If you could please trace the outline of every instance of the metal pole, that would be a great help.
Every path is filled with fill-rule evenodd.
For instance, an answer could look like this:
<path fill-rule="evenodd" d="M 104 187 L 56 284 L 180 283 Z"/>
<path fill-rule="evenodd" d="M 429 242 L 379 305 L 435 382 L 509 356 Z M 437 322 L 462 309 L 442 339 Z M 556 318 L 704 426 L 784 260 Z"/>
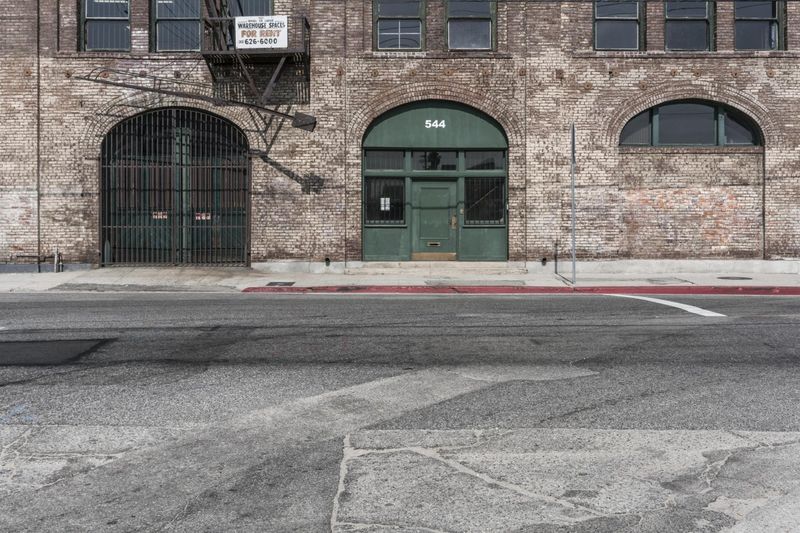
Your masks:
<path fill-rule="evenodd" d="M 571 126 L 571 229 L 572 251 L 572 284 L 575 285 L 576 281 L 576 204 L 575 181 L 576 153 L 576 132 L 574 122 Z"/>

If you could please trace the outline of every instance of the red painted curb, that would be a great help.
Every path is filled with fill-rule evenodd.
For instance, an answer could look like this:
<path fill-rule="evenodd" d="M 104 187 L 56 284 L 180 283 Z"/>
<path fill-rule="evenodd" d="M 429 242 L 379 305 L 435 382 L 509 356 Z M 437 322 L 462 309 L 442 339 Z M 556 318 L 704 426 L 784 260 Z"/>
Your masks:
<path fill-rule="evenodd" d="M 757 295 L 800 296 L 800 287 L 748 286 L 603 286 L 577 287 L 517 286 L 402 286 L 380 285 L 360 285 L 355 286 L 273 287 L 247 287 L 242 292 L 250 293 L 285 293 L 296 294 L 323 293 L 346 294 L 562 294 L 585 293 L 683 295 Z"/>

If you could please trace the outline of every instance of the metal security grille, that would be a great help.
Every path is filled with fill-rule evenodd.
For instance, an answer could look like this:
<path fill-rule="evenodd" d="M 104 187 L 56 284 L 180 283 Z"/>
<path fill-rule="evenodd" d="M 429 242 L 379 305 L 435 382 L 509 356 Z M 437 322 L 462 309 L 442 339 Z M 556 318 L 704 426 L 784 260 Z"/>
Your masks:
<path fill-rule="evenodd" d="M 490 178 L 479 178 L 467 177 L 465 181 L 465 225 L 504 225 L 504 202 L 505 178 L 496 177 Z"/>
<path fill-rule="evenodd" d="M 103 141 L 101 159 L 101 264 L 145 264 L 244 265 L 248 262 L 249 210 L 249 148 L 244 134 L 230 122 L 202 111 L 180 108 L 167 108 L 147 112 L 128 119 L 115 126 Z"/>
<path fill-rule="evenodd" d="M 376 225 L 401 225 L 405 223 L 405 180 L 401 178 L 368 178 L 365 183 L 365 224 Z"/>

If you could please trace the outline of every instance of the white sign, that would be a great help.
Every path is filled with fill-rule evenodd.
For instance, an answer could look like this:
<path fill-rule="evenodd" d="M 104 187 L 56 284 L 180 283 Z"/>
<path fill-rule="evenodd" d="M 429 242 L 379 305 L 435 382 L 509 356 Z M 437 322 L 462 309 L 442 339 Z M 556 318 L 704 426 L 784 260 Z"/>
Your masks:
<path fill-rule="evenodd" d="M 383 211 L 390 211 L 391 207 L 391 199 L 389 198 L 381 197 L 380 200 L 380 210 Z"/>
<path fill-rule="evenodd" d="M 283 48 L 288 48 L 288 16 L 270 16 L 268 17 L 235 17 L 236 37 L 236 49 Z"/>

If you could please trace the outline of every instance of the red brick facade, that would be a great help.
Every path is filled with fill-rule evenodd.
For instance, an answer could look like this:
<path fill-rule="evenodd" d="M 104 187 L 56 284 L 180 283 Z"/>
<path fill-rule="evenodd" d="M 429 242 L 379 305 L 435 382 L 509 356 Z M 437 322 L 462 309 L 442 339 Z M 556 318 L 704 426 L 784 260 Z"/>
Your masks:
<path fill-rule="evenodd" d="M 24 256 L 60 249 L 66 262 L 98 263 L 99 148 L 104 136 L 119 121 L 148 109 L 176 105 L 206 109 L 231 120 L 246 132 L 251 148 L 268 155 L 252 159 L 251 260 L 361 260 L 361 142 L 368 125 L 382 113 L 404 103 L 428 99 L 451 100 L 477 108 L 500 122 L 509 141 L 509 260 L 534 261 L 567 251 L 570 221 L 569 126 L 575 123 L 578 143 L 577 188 L 578 256 L 584 258 L 771 258 L 800 257 L 800 50 L 800 2 L 788 2 L 786 52 L 746 52 L 733 50 L 733 2 L 716 2 L 716 52 L 664 52 L 663 4 L 647 2 L 646 52 L 602 52 L 593 50 L 592 2 L 498 2 L 495 52 L 450 52 L 445 45 L 445 0 L 427 0 L 425 50 L 421 52 L 379 52 L 373 50 L 372 0 L 275 0 L 275 14 L 306 14 L 312 25 L 310 102 L 278 105 L 279 110 L 314 114 L 319 122 L 313 134 L 274 120 L 265 125 L 244 109 L 101 85 L 77 79 L 101 66 L 211 84 L 209 72 L 200 54 L 150 52 L 149 0 L 131 0 L 132 50 L 128 53 L 80 52 L 78 48 L 77 0 L 41 0 L 37 54 L 36 2 L 5 0 L 1 13 L 3 58 L 0 67 L 0 263 L 25 261 Z M 619 147 L 619 135 L 626 122 L 642 110 L 675 99 L 707 99 L 734 107 L 749 115 L 764 133 L 765 147 Z"/>

